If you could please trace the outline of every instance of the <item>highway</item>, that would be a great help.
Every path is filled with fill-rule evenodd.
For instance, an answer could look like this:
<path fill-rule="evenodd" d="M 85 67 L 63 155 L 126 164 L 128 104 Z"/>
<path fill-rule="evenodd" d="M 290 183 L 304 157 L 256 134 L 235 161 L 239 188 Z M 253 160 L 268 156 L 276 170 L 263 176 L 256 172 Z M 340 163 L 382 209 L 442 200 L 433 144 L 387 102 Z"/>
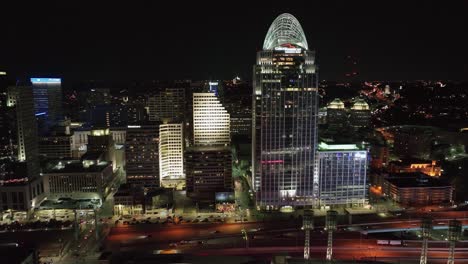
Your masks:
<path fill-rule="evenodd" d="M 112 251 L 141 251 L 152 252 L 156 250 L 163 250 L 176 249 L 182 253 L 201 255 L 251 255 L 268 257 L 281 252 L 286 252 L 299 256 L 303 253 L 304 236 L 300 228 L 302 224 L 300 220 L 294 219 L 289 221 L 234 223 L 170 224 L 163 225 L 159 224 L 121 225 L 112 228 L 105 242 L 106 249 Z M 428 213 L 415 213 L 402 219 L 385 219 L 348 225 L 342 224 L 338 226 L 339 230 L 334 236 L 334 258 L 347 260 L 375 258 L 379 260 L 386 260 L 397 261 L 398 259 L 415 260 L 419 258 L 421 241 L 415 240 L 407 240 L 401 246 L 383 245 L 377 245 L 380 234 L 372 234 L 368 231 L 380 232 L 378 230 L 392 229 L 400 231 L 419 228 L 419 218 Z M 323 225 L 318 221 L 316 228 L 311 235 L 311 250 L 313 258 L 324 258 L 326 250 L 326 235 L 323 231 Z M 447 241 L 430 241 L 429 260 L 433 263 L 446 262 L 447 252 Z M 468 225 L 468 218 L 463 218 L 467 212 L 436 212 L 435 228 L 446 228 L 448 220 L 455 218 L 461 219 L 464 225 Z M 457 242 L 457 248 L 456 259 L 468 262 L 468 241 Z M 248 248 L 242 236 L 242 229 L 247 230 L 249 239 Z"/>

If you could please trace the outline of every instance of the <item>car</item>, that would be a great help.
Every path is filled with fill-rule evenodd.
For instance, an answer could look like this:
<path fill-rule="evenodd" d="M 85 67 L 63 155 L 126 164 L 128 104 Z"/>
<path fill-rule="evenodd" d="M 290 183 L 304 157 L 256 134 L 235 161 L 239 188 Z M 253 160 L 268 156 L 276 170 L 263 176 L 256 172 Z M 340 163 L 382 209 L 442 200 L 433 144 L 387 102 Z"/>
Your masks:
<path fill-rule="evenodd" d="M 178 246 L 177 243 L 170 243 L 169 246 L 172 247 L 177 247 Z"/>

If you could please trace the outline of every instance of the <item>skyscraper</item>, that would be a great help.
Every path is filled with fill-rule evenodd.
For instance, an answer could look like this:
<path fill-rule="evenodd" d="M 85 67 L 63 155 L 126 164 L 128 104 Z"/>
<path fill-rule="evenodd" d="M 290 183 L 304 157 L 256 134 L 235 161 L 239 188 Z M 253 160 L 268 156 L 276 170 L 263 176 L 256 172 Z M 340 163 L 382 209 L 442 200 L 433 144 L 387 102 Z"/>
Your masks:
<path fill-rule="evenodd" d="M 214 93 L 193 93 L 193 121 L 194 145 L 201 146 L 227 146 L 230 142 L 230 118 L 229 114 Z"/>
<path fill-rule="evenodd" d="M 314 164 L 317 138 L 318 88 L 314 51 L 310 51 L 302 27 L 296 18 L 290 14 L 284 13 L 275 19 L 269 29 L 263 44 L 263 49 L 257 53 L 257 60 L 254 70 L 253 115 L 253 185 L 257 195 L 257 206 L 266 209 L 278 209 L 283 206 L 297 206 L 312 205 L 318 196 L 318 177 L 314 172 Z"/>
<path fill-rule="evenodd" d="M 126 164 L 127 182 L 135 185 L 144 186 L 148 188 L 160 187 L 159 174 L 159 154 L 158 150 L 159 146 L 159 126 L 156 124 L 152 125 L 148 124 L 146 125 L 129 125 L 127 131 L 126 137 L 125 152 Z"/>
<path fill-rule="evenodd" d="M 166 88 L 159 92 L 155 95 L 148 98 L 149 117 L 150 122 L 151 121 L 182 122 L 184 120 L 185 106 L 185 88 L 181 87 L 172 87 L 170 88 Z"/>
<path fill-rule="evenodd" d="M 48 125 L 52 125 L 59 120 L 63 118 L 62 97 L 61 78 L 31 78 L 30 80 L 33 86 L 34 104 L 35 114 Z"/>
<path fill-rule="evenodd" d="M 17 150 L 15 154 L 17 155 L 17 161 L 22 162 L 26 162 L 27 168 L 28 178 L 34 178 L 39 176 L 38 145 L 38 139 L 37 124 L 35 118 L 34 109 L 33 92 L 30 86 L 13 86 L 8 88 L 8 97 L 7 106 L 12 108 L 14 112 L 16 137 L 17 137 Z"/>
<path fill-rule="evenodd" d="M 160 137 L 159 148 L 159 165 L 161 186 L 166 187 L 175 187 L 185 180 L 184 171 L 183 142 L 183 124 L 168 123 L 170 124 L 161 124 L 159 130 Z"/>

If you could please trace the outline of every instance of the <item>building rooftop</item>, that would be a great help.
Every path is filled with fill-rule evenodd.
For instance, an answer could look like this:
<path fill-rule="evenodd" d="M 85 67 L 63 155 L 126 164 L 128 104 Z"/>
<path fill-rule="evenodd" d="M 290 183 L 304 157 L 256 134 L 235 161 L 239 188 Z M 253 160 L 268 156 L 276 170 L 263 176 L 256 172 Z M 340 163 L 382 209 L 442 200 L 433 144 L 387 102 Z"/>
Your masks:
<path fill-rule="evenodd" d="M 71 173 L 94 172 L 101 172 L 106 168 L 112 164 L 107 161 L 101 161 L 96 164 L 90 164 L 89 166 L 85 166 L 83 162 L 79 160 L 57 160 L 53 161 L 49 161 L 43 169 L 43 173 Z"/>
<path fill-rule="evenodd" d="M 355 144 L 328 144 L 324 142 L 320 142 L 318 146 L 318 150 L 321 151 L 330 151 L 349 150 L 347 151 L 354 150 L 364 150 Z"/>
<path fill-rule="evenodd" d="M 369 106 L 365 100 L 361 99 L 356 99 L 352 107 L 350 108 L 353 110 L 368 110 L 370 109 Z"/>
<path fill-rule="evenodd" d="M 279 47 L 285 44 L 293 44 L 298 46 L 307 50 L 308 48 L 308 44 L 303 30 L 298 20 L 292 15 L 287 13 L 283 13 L 276 18 L 271 25 L 269 29 L 265 38 L 263 46 L 263 50 L 271 50 L 277 47 Z"/>
<path fill-rule="evenodd" d="M 402 173 L 394 174 L 387 178 L 386 179 L 388 182 L 400 188 L 408 188 L 429 187 L 447 187 L 451 186 L 450 183 L 442 179 L 431 177 L 423 173 L 416 172 L 414 173 Z"/>
<path fill-rule="evenodd" d="M 391 164 L 393 164 L 403 166 L 408 166 L 412 164 L 432 164 L 432 161 L 430 160 L 426 160 L 413 158 L 409 158 L 407 159 L 401 159 L 396 161 L 392 161 L 388 163 Z"/>
<path fill-rule="evenodd" d="M 335 98 L 334 100 L 327 105 L 327 109 L 344 109 L 345 107 L 344 103 L 339 98 Z"/>

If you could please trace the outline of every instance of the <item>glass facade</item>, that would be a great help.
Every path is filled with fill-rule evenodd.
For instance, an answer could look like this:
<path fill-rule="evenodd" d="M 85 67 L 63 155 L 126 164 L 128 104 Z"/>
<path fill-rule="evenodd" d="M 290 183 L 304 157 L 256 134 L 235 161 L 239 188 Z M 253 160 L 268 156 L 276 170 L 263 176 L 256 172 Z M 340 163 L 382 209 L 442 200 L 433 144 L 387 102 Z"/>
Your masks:
<path fill-rule="evenodd" d="M 277 209 L 282 206 L 295 206 L 312 205 L 318 194 L 318 178 L 314 176 L 314 165 L 317 136 L 317 115 L 318 111 L 317 78 L 314 52 L 308 50 L 307 42 L 299 22 L 291 14 L 282 14 L 273 23 L 268 31 L 263 50 L 258 52 L 256 64 L 254 68 L 253 113 L 253 165 L 254 177 L 253 182 L 254 188 L 257 193 L 257 206 L 268 209 Z"/>
<path fill-rule="evenodd" d="M 364 206 L 367 202 L 366 194 L 367 194 L 366 180 L 367 166 L 367 151 L 359 149 L 356 145 L 329 145 L 332 147 L 322 143 L 321 147 L 325 146 L 327 148 L 320 148 L 318 152 L 318 165 L 320 206 L 341 205 L 348 207 L 359 206 Z M 353 151 L 347 146 L 355 147 Z M 338 150 L 335 146 L 343 148 Z"/>

